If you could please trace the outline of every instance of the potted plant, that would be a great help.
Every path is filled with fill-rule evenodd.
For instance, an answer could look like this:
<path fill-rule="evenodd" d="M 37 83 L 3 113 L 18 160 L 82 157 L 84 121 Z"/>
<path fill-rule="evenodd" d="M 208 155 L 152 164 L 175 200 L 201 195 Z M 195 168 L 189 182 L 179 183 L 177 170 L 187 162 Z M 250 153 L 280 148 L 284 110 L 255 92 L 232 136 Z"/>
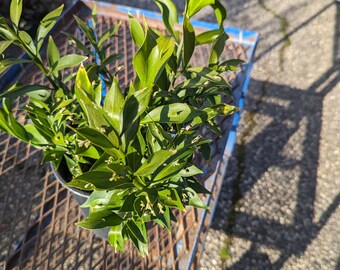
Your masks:
<path fill-rule="evenodd" d="M 10 10 L 11 24 L 0 18 L 0 54 L 12 45 L 18 46 L 26 52 L 27 58 L 3 58 L 0 62 L 0 74 L 13 65 L 34 63 L 49 82 L 45 85 L 12 85 L 1 95 L 2 103 L 0 110 L 0 129 L 25 142 L 43 150 L 44 155 L 43 162 L 52 162 L 58 177 L 78 198 L 82 208 L 89 209 L 84 219 L 76 224 L 81 227 L 93 230 L 104 229 L 108 231 L 108 242 L 117 250 L 124 251 L 124 242 L 130 238 L 142 256 L 148 252 L 147 224 L 152 221 L 171 230 L 171 222 L 177 219 L 171 212 L 175 208 L 185 212 L 187 206 L 206 208 L 198 194 L 209 193 L 194 177 L 202 172 L 194 163 L 195 157 L 200 155 L 208 161 L 211 141 L 200 136 L 200 127 L 205 126 L 219 135 L 220 131 L 216 116 L 233 114 L 238 108 L 223 102 L 231 97 L 230 85 L 223 77 L 223 73 L 236 68 L 242 61 L 233 59 L 220 63 L 219 59 L 228 37 L 222 26 L 227 12 L 218 0 L 186 1 L 182 25 L 178 26 L 177 10 L 171 0 L 155 0 L 162 14 L 165 32 L 161 32 L 141 23 L 130 15 L 130 32 L 138 49 L 132 63 L 137 77 L 128 85 L 119 85 L 117 78 L 118 69 L 113 74 L 106 67 L 120 55 L 106 55 L 106 49 L 110 44 L 109 40 L 116 35 L 119 25 L 109 28 L 100 38 L 96 34 L 96 13 L 95 8 L 90 25 L 75 16 L 77 23 L 91 44 L 87 48 L 78 38 L 65 33 L 83 54 L 61 55 L 50 33 L 62 11 L 62 6 L 46 15 L 41 22 L 34 39 L 20 28 L 21 0 L 12 0 Z M 219 28 L 197 34 L 191 23 L 192 16 L 209 5 L 214 9 Z M 211 52 L 205 66 L 192 66 L 190 62 L 196 46 L 209 45 Z M 14 99 L 28 96 L 28 103 L 20 109 L 27 113 L 27 121 L 20 121 L 15 118 L 12 106 Z M 74 66 L 79 66 L 77 73 L 68 72 Z"/>

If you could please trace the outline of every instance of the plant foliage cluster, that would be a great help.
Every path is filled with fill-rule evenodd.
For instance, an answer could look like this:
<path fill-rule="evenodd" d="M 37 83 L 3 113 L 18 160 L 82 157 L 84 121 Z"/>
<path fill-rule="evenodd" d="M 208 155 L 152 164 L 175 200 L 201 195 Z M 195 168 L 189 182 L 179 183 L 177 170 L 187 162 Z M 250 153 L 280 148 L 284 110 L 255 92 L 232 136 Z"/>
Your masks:
<path fill-rule="evenodd" d="M 76 22 L 91 44 L 91 48 L 87 47 L 73 35 L 66 34 L 83 54 L 69 54 L 62 57 L 50 33 L 62 12 L 62 6 L 48 14 L 41 21 L 34 38 L 19 27 L 23 0 L 12 0 L 10 8 L 11 23 L 7 24 L 4 19 L 0 17 L 0 54 L 4 54 L 5 50 L 11 45 L 19 46 L 28 54 L 28 59 L 6 58 L 0 59 L 0 73 L 17 64 L 34 63 L 49 81 L 49 85 L 22 85 L 15 83 L 1 95 L 2 103 L 0 110 L 0 129 L 25 142 L 43 150 L 45 162 L 52 162 L 56 168 L 65 163 L 72 176 L 67 186 L 92 192 L 83 207 L 90 208 L 89 216 L 76 224 L 87 229 L 98 229 L 109 227 L 108 241 L 117 250 L 124 251 L 124 241 L 130 239 L 143 256 L 148 251 L 147 223 L 154 222 L 171 229 L 171 221 L 176 219 L 172 213 L 173 208 L 185 211 L 187 206 L 206 208 L 198 193 L 209 193 L 194 177 L 203 172 L 192 163 L 195 152 L 201 152 L 204 158 L 209 160 L 210 151 L 209 140 L 199 136 L 199 128 L 204 125 L 219 134 L 220 130 L 215 118 L 219 115 L 230 115 L 237 109 L 222 102 L 224 96 L 230 96 L 230 84 L 223 78 L 222 73 L 235 69 L 241 60 L 218 61 L 228 37 L 223 28 L 223 22 L 226 17 L 226 10 L 218 0 L 186 0 L 183 22 L 179 27 L 176 7 L 171 0 L 154 0 L 161 11 L 166 33 L 159 32 L 129 15 L 130 31 L 135 44 L 138 48 L 132 63 L 137 76 L 128 86 L 119 85 L 116 74 L 109 73 L 108 66 L 118 59 L 120 55 L 106 55 L 110 39 L 117 38 L 118 24 L 107 30 L 100 37 L 96 35 L 96 8 L 93 13 L 92 26 L 75 16 Z M 191 22 L 192 16 L 209 5 L 214 9 L 219 28 L 197 34 Z M 212 45 L 208 65 L 196 67 L 189 64 L 195 48 L 204 44 Z M 12 111 L 14 99 L 29 95 L 29 103 L 19 109 L 27 112 L 28 124 L 22 124 L 17 121 Z M 75 74 L 64 77 L 62 70 L 80 65 Z M 109 90 L 103 99 L 102 94 L 103 80 Z M 97 61 L 89 61 L 89 56 Z"/>

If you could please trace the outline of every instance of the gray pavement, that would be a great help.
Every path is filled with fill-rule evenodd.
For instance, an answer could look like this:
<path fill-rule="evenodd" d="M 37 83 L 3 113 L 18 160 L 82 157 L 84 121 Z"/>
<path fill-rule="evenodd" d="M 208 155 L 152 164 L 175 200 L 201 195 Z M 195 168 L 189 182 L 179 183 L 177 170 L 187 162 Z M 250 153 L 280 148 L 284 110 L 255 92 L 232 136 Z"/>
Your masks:
<path fill-rule="evenodd" d="M 292 1 L 266 0 L 256 0 L 248 1 L 230 0 L 225 2 L 228 8 L 228 24 L 242 28 L 246 28 L 258 31 L 261 39 L 256 54 L 256 60 L 247 97 L 247 105 L 242 117 L 234 156 L 230 162 L 213 223 L 208 235 L 200 269 L 340 269 L 340 82 L 340 5 L 331 0 Z"/>

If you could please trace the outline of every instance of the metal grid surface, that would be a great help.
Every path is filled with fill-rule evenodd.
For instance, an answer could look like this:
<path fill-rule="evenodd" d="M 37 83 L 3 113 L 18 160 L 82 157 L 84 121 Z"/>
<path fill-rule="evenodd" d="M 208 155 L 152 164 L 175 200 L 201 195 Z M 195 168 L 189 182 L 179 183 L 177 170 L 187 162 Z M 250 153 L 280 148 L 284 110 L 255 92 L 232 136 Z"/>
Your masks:
<path fill-rule="evenodd" d="M 48 165 L 41 165 L 41 152 L 1 132 L 0 135 L 0 269 L 173 269 L 196 268 L 205 234 L 209 225 L 210 212 L 188 208 L 186 213 L 176 211 L 178 223 L 173 223 L 172 234 L 156 225 L 148 228 L 149 248 L 149 257 L 142 259 L 129 242 L 125 253 L 114 253 L 113 249 L 103 240 L 96 238 L 91 232 L 78 228 L 73 224 L 82 218 L 78 205 L 71 195 L 56 179 Z M 126 14 L 117 11 L 115 6 L 98 7 L 98 15 L 97 31 L 99 35 L 109 27 L 118 23 L 122 23 L 118 36 L 111 40 L 110 53 L 120 53 L 125 56 L 110 68 L 113 72 L 120 66 L 126 67 L 119 75 L 119 80 L 122 85 L 127 85 L 134 76 L 131 61 L 136 49 L 130 36 Z M 215 142 L 212 148 L 212 158 L 208 166 L 202 163 L 206 169 L 201 179 L 212 192 L 212 197 L 203 198 L 212 207 L 219 192 L 223 174 L 223 158 L 227 136 L 220 138 L 215 137 L 206 130 L 202 130 L 203 135 L 212 138 Z M 91 3 L 84 4 L 80 2 L 67 13 L 54 31 L 54 37 L 62 54 L 76 52 L 72 44 L 67 43 L 62 35 L 58 34 L 62 30 L 79 36 L 79 31 L 72 19 L 73 12 L 84 19 L 88 18 L 92 7 Z M 236 42 L 228 42 L 223 57 L 249 59 L 251 46 Z M 33 66 L 28 66 L 17 76 L 21 82 L 27 84 L 40 83 L 48 83 Z M 193 65 L 199 65 L 207 58 L 208 48 L 203 47 L 195 51 Z M 231 73 L 228 79 L 233 81 L 233 85 L 240 93 L 246 75 Z M 233 118 L 221 119 L 224 135 L 228 134 L 232 125 Z M 28 101 L 24 98 L 16 99 L 15 109 L 19 108 Z M 20 122 L 25 122 L 25 114 L 17 110 L 16 115 Z M 244 65 L 243 70 L 247 70 L 248 65 Z M 158 20 L 153 20 L 156 27 Z"/>

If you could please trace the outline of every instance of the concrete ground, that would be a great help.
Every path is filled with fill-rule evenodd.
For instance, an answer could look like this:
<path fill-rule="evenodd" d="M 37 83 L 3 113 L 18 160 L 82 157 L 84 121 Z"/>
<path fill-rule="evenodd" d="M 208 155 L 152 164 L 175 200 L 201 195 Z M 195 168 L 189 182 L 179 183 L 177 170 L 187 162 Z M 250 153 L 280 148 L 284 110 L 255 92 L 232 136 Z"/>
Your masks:
<path fill-rule="evenodd" d="M 238 132 L 238 140 L 234 155 L 230 163 L 212 227 L 208 235 L 204 253 L 201 262 L 201 269 L 304 269 L 340 269 L 340 115 L 339 111 L 340 101 L 340 3 L 336 4 L 334 0 L 285 0 L 227 0 L 223 2 L 228 6 L 228 24 L 241 28 L 256 30 L 260 35 L 252 78 L 247 97 L 247 103 Z"/>

